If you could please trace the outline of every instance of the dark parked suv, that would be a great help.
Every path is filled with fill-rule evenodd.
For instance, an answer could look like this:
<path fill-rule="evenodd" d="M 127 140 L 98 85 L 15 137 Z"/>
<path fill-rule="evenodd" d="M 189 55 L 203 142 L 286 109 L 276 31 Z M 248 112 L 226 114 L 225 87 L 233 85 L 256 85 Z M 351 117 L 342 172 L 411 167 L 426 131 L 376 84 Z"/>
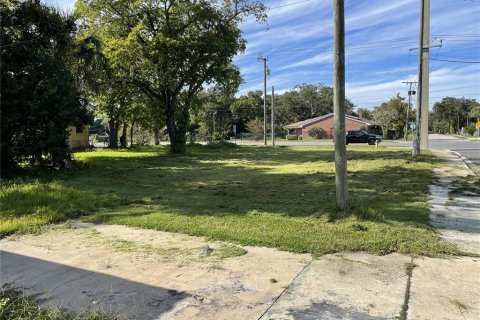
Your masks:
<path fill-rule="evenodd" d="M 367 143 L 370 145 L 374 145 L 372 144 L 378 143 L 382 140 L 381 136 L 374 134 L 370 134 L 362 130 L 356 130 L 354 131 L 348 131 L 346 135 L 346 144 L 353 143 Z"/>

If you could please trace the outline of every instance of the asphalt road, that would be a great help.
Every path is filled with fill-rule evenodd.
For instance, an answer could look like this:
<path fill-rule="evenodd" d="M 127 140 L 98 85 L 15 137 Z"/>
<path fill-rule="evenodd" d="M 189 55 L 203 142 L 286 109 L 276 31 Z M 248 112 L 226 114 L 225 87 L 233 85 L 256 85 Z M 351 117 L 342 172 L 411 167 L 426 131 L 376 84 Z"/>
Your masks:
<path fill-rule="evenodd" d="M 480 167 L 480 138 L 477 140 L 459 139 L 461 138 L 453 137 L 448 135 L 430 134 L 429 137 L 429 149 L 435 149 L 456 151 L 471 161 L 476 165 Z M 333 142 L 329 141 L 310 141 L 307 140 L 303 141 L 278 141 L 276 145 L 293 146 L 298 146 L 302 145 L 306 146 L 319 145 L 333 145 Z M 403 147 L 412 148 L 412 141 L 396 140 L 394 141 L 382 141 L 381 146 L 398 147 Z M 263 141 L 243 141 L 237 140 L 237 143 L 242 144 L 246 144 L 263 145 Z M 271 145 L 271 141 L 269 140 L 267 145 Z"/>
<path fill-rule="evenodd" d="M 429 149 L 451 150 L 457 152 L 474 163 L 475 165 L 480 166 L 480 140 L 471 140 L 461 139 L 447 135 L 429 134 Z M 412 147 L 412 142 L 390 142 L 382 142 L 383 145 L 399 147 Z"/>

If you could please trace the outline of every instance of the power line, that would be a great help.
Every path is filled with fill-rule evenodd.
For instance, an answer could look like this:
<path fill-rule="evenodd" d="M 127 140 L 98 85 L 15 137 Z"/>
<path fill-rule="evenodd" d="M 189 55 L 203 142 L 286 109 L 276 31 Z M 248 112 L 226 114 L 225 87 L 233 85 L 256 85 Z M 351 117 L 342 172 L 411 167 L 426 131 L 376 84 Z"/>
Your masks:
<path fill-rule="evenodd" d="M 431 37 L 460 37 L 480 37 L 480 33 L 474 33 L 470 34 L 432 34 Z"/>
<path fill-rule="evenodd" d="M 434 99 L 437 98 L 454 97 L 459 97 L 472 96 L 476 96 L 480 95 L 480 93 L 478 92 L 474 93 L 468 93 L 457 95 L 452 95 L 436 96 L 431 96 L 430 98 Z"/>
<path fill-rule="evenodd" d="M 430 93 L 441 92 L 454 90 L 467 88 L 474 87 L 478 87 L 478 85 L 468 85 L 470 86 L 465 86 L 452 88 L 440 90 L 430 91 Z"/>
<path fill-rule="evenodd" d="M 275 9 L 291 6 L 300 4 L 312 1 L 313 0 L 305 0 L 301 1 L 293 3 L 282 5 L 274 7 L 269 7 L 270 10 Z"/>
<path fill-rule="evenodd" d="M 472 56 L 467 56 L 459 55 L 455 56 L 447 55 L 442 54 L 440 58 L 444 59 L 459 60 L 459 59 L 464 60 L 468 60 L 466 61 L 473 59 L 477 59 L 478 57 L 478 55 Z M 436 58 L 438 58 L 437 56 Z"/>
<path fill-rule="evenodd" d="M 372 41 L 360 43 L 349 44 L 345 46 L 351 50 L 361 50 L 376 49 L 385 47 L 385 44 L 389 44 L 387 48 L 399 48 L 404 47 L 417 40 L 417 37 L 399 37 L 401 38 L 386 39 L 384 40 Z M 304 48 L 300 48 L 295 50 L 291 50 L 278 52 L 273 52 L 271 51 L 268 53 L 272 56 L 290 55 L 303 54 L 311 53 L 311 52 L 324 46 L 324 44 L 312 47 Z M 457 40 L 463 42 L 475 41 L 475 43 L 465 43 L 461 45 L 463 46 L 469 45 L 474 46 L 478 46 L 477 40 L 473 39 L 467 39 L 463 40 Z M 453 44 L 446 42 L 441 45 L 456 46 L 459 44 Z M 440 35 L 436 35 L 434 36 L 430 36 L 431 40 L 440 37 Z M 331 54 L 333 52 L 324 52 L 327 54 Z M 452 39 L 448 39 L 448 41 L 453 41 Z M 449 35 L 452 36 L 457 36 L 455 35 Z M 252 55 L 255 53 L 251 53 Z"/>
<path fill-rule="evenodd" d="M 428 59 L 431 60 L 446 62 L 461 63 L 472 64 L 476 64 L 480 63 L 480 61 L 471 61 L 455 60 L 439 59 L 433 58 Z"/>

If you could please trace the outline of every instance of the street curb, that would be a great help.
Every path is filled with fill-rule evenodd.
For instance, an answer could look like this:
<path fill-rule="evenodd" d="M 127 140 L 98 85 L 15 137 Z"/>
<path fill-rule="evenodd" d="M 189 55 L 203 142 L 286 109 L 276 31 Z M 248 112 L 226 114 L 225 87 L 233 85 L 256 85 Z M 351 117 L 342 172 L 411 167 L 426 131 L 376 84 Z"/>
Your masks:
<path fill-rule="evenodd" d="M 456 151 L 448 150 L 454 154 L 463 161 L 465 165 L 474 175 L 479 176 L 476 172 L 480 172 L 480 168 L 477 166 L 471 161 Z"/>

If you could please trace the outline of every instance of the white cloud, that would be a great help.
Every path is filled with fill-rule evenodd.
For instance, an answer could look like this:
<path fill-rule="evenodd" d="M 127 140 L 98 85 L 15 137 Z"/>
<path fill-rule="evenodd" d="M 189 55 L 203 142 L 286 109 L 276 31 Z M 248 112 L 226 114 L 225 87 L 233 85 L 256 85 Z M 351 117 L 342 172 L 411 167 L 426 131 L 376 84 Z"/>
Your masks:
<path fill-rule="evenodd" d="M 333 56 L 332 53 L 328 52 L 329 53 L 322 53 L 295 63 L 289 64 L 279 68 L 278 71 L 282 71 L 288 69 L 305 66 L 330 62 L 330 64 L 333 60 Z"/>

